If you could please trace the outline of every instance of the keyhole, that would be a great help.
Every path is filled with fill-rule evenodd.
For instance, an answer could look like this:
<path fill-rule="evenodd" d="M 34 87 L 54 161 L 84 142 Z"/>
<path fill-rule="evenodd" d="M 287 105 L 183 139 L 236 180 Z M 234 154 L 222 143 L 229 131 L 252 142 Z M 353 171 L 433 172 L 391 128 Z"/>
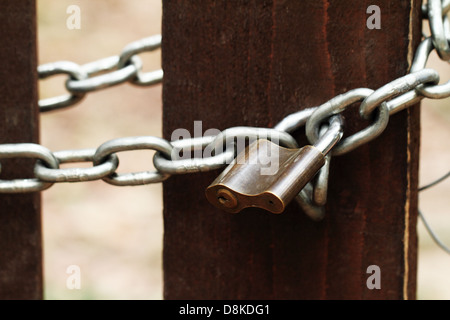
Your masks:
<path fill-rule="evenodd" d="M 223 189 L 219 189 L 221 190 L 218 190 L 216 195 L 218 200 L 219 204 L 227 208 L 234 208 L 238 205 L 238 201 L 234 195 L 229 190 Z"/>
<path fill-rule="evenodd" d="M 226 205 L 224 204 L 230 200 L 222 196 L 219 196 L 218 199 L 221 204 Z"/>

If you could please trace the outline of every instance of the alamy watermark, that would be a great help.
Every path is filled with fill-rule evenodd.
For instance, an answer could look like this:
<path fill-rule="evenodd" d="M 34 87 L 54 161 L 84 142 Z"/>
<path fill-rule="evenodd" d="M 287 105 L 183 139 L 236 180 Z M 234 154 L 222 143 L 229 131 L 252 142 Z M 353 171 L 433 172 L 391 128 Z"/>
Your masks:
<path fill-rule="evenodd" d="M 366 24 L 367 28 L 371 30 L 376 29 L 381 29 L 381 10 L 379 6 L 375 5 L 371 5 L 367 8 L 366 13 L 371 15 L 367 18 Z"/>
<path fill-rule="evenodd" d="M 366 285 L 369 290 L 373 290 L 375 289 L 380 290 L 381 288 L 381 270 L 379 266 L 375 265 L 371 265 L 367 268 L 366 273 L 368 274 L 372 274 L 367 278 Z"/>
<path fill-rule="evenodd" d="M 215 142 L 208 145 L 203 149 L 194 149 L 191 153 L 191 146 L 187 146 L 183 148 L 174 148 L 172 155 L 172 159 L 176 159 L 180 160 L 196 158 L 209 158 L 227 151 L 228 150 L 235 150 L 240 156 L 233 160 L 238 164 L 256 164 L 260 165 L 260 175 L 274 175 L 278 171 L 279 165 L 279 138 L 275 135 L 271 135 L 267 132 L 260 132 L 257 137 L 253 134 L 239 134 L 238 136 L 230 134 L 225 134 L 217 128 L 207 129 L 203 134 L 203 128 L 202 121 L 194 121 L 194 132 L 193 137 L 188 129 L 181 128 L 174 130 L 171 136 L 171 141 L 205 137 L 206 136 L 216 136 Z M 256 148 L 256 153 L 248 157 L 241 152 L 245 150 L 246 146 L 250 145 L 258 139 L 263 139 L 270 140 L 273 144 L 261 144 Z"/>
<path fill-rule="evenodd" d="M 69 30 L 77 30 L 81 29 L 81 10 L 79 6 L 77 5 L 69 5 L 66 10 L 66 13 L 69 15 L 66 20 L 66 25 Z"/>
<path fill-rule="evenodd" d="M 69 275 L 66 280 L 66 285 L 67 289 L 72 290 L 80 290 L 81 288 L 81 268 L 77 265 L 71 265 L 67 267 L 66 272 Z"/>

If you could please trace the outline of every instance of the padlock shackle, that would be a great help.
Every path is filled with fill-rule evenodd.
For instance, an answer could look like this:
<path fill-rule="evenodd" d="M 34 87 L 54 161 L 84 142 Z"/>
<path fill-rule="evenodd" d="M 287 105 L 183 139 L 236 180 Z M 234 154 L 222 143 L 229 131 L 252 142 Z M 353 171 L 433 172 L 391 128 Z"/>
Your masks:
<path fill-rule="evenodd" d="M 329 153 L 334 146 L 340 141 L 343 135 L 343 121 L 341 115 L 335 115 L 330 118 L 328 128 L 323 135 L 320 136 L 320 137 L 314 145 L 318 149 L 325 155 Z"/>

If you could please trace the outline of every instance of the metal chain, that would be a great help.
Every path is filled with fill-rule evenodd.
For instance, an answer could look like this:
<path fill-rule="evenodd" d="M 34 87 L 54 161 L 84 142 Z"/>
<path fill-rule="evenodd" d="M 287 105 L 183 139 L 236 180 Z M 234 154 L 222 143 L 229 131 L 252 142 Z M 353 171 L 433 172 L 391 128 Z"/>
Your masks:
<path fill-rule="evenodd" d="M 446 14 L 450 7 L 449 1 L 443 0 L 428 0 L 427 5 L 427 15 L 432 36 L 431 37 L 434 45 L 437 50 L 439 57 L 443 60 L 450 60 L 450 47 L 448 41 L 450 34 L 450 26 L 448 18 Z"/>
<path fill-rule="evenodd" d="M 239 152 L 236 141 L 266 138 L 289 148 L 299 148 L 290 134 L 305 125 L 306 136 L 312 144 L 320 143 L 332 130 L 323 124 L 334 116 L 339 115 L 356 102 L 360 102 L 359 113 L 363 120 L 374 119 L 371 125 L 336 144 L 330 144 L 331 151 L 327 156 L 326 163 L 314 180 L 301 191 L 296 200 L 308 215 L 316 220 L 320 220 L 324 214 L 331 156 L 345 154 L 378 137 L 386 128 L 390 116 L 420 102 L 423 98 L 442 99 L 450 96 L 450 81 L 439 86 L 439 74 L 434 70 L 425 68 L 430 53 L 436 49 L 441 59 L 448 60 L 450 56 L 448 41 L 450 37 L 450 24 L 446 15 L 450 8 L 450 0 L 430 0 L 422 9 L 424 18 L 430 21 L 431 36 L 423 40 L 417 50 L 409 73 L 375 90 L 364 88 L 350 90 L 317 107 L 309 108 L 287 116 L 272 129 L 264 128 L 242 127 L 229 128 L 217 135 L 170 141 L 156 137 L 134 137 L 111 140 L 94 149 L 51 152 L 42 146 L 34 144 L 0 144 L 0 158 L 35 158 L 34 178 L 30 179 L 0 180 L 0 193 L 17 193 L 43 191 L 54 183 L 101 180 L 119 186 L 142 185 L 161 182 L 173 175 L 215 170 L 229 164 Z M 161 46 L 161 36 L 157 35 L 128 44 L 120 54 L 82 65 L 67 60 L 38 66 L 39 79 L 44 79 L 54 75 L 65 74 L 69 76 L 66 82 L 67 95 L 39 100 L 40 111 L 44 112 L 71 106 L 81 101 L 87 93 L 127 82 L 141 86 L 161 83 L 163 76 L 162 70 L 144 73 L 142 69 L 142 61 L 137 54 L 155 50 Z M 117 153 L 144 149 L 154 150 L 153 163 L 156 170 L 123 174 L 116 173 L 119 164 Z M 60 164 L 70 162 L 89 162 L 94 165 L 90 168 L 61 169 Z M 201 154 L 201 156 L 185 159 L 179 156 L 181 150 L 185 153 Z"/>
<path fill-rule="evenodd" d="M 418 87 L 426 85 L 433 88 L 439 80 L 439 75 L 435 70 L 429 69 L 423 69 L 416 72 L 408 74 L 389 83 L 374 91 L 367 88 L 360 88 L 351 90 L 343 94 L 337 96 L 317 108 L 306 123 L 306 134 L 310 143 L 316 143 L 319 138 L 319 129 L 322 122 L 333 115 L 342 113 L 349 106 L 356 102 L 361 101 L 359 112 L 361 116 L 364 120 L 372 117 L 373 113 L 377 110 L 374 122 L 368 127 L 342 140 L 332 151 L 332 155 L 342 155 L 354 150 L 358 147 L 371 141 L 380 135 L 386 128 L 389 120 L 389 116 L 398 112 L 408 106 L 416 103 L 425 97 L 420 94 Z"/>
<path fill-rule="evenodd" d="M 112 56 L 82 65 L 77 64 L 69 61 L 59 61 L 38 66 L 38 73 L 39 79 L 44 79 L 51 76 L 64 74 L 68 75 L 65 86 L 69 94 L 40 100 L 39 107 L 41 112 L 45 112 L 68 107 L 80 102 L 85 97 L 86 93 L 99 90 L 127 82 L 140 86 L 147 86 L 157 84 L 163 81 L 163 71 L 159 70 L 148 72 L 142 72 L 143 65 L 142 61 L 137 54 L 153 51 L 161 47 L 161 35 L 155 35 L 131 43 L 126 46 L 118 56 Z"/>
<path fill-rule="evenodd" d="M 47 189 L 54 183 L 91 181 L 103 179 L 107 183 L 118 186 L 130 186 L 143 185 L 162 182 L 174 174 L 182 174 L 215 170 L 229 164 L 236 156 L 238 152 L 234 145 L 233 140 L 239 140 L 244 141 L 248 139 L 253 140 L 263 138 L 271 140 L 289 148 L 298 148 L 296 141 L 290 134 L 273 129 L 246 127 L 234 127 L 226 130 L 215 136 L 207 136 L 200 138 L 186 139 L 170 142 L 161 138 L 150 136 L 131 137 L 114 139 L 104 143 L 96 149 L 70 150 L 52 152 L 46 148 L 37 144 L 0 144 L 0 159 L 9 158 L 31 158 L 38 159 L 35 164 L 33 179 L 0 180 L 0 193 L 20 193 L 41 191 Z M 116 170 L 119 164 L 117 153 L 127 151 L 135 151 L 144 149 L 156 151 L 153 160 L 156 171 L 139 172 L 124 174 L 118 174 Z M 179 159 L 178 152 L 194 151 L 198 149 L 216 151 L 208 157 L 185 159 Z M 60 168 L 60 164 L 72 162 L 88 162 L 94 165 L 89 168 Z"/>

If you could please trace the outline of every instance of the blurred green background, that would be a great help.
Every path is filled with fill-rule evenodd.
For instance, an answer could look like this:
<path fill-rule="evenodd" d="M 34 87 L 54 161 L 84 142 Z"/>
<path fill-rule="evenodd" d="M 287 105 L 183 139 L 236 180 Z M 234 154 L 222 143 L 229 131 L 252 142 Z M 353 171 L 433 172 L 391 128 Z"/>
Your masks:
<path fill-rule="evenodd" d="M 140 187 L 113 187 L 101 181 L 78 184 L 58 184 L 43 193 L 45 299 L 162 299 L 162 188 L 160 184 Z M 129 42 L 161 32 L 161 0 L 38 0 L 39 64 L 66 59 L 81 64 L 119 53 Z M 52 150 L 93 148 L 110 139 L 129 136 L 150 135 L 161 136 L 161 85 L 144 89 L 125 84 L 117 87 L 89 94 L 81 104 L 63 111 L 44 114 L 41 118 L 41 143 Z M 420 174 L 421 186 L 448 172 L 450 160 L 450 115 L 449 100 L 437 101 L 425 100 L 422 109 L 422 144 Z M 418 299 L 450 299 L 450 257 L 435 245 L 419 221 L 418 231 L 420 239 L 418 285 Z M 420 195 L 420 206 L 433 227 L 446 243 L 450 244 L 449 180 Z M 119 173 L 150 169 L 152 152 L 141 151 L 121 153 Z M 39 82 L 41 97 L 48 97 L 64 93 L 64 76 Z M 74 4 L 81 8 L 81 30 L 70 30 L 66 27 L 67 7 Z M 81 267 L 81 290 L 66 289 L 67 269 L 71 264 Z M 160 51 L 142 54 L 145 71 L 160 68 Z M 450 68 L 433 56 L 428 65 L 450 75 Z"/>

